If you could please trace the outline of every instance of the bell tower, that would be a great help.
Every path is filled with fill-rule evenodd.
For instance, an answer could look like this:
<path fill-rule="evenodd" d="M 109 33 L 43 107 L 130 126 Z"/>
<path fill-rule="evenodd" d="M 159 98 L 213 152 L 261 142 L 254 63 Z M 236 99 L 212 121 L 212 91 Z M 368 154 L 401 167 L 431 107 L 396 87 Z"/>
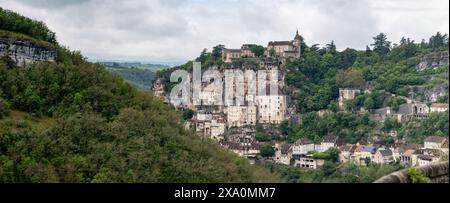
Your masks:
<path fill-rule="evenodd" d="M 301 55 L 301 45 L 302 41 L 301 43 L 302 40 L 300 34 L 299 36 L 299 32 L 297 28 L 296 34 L 294 38 L 293 44 L 298 51 L 298 57 L 297 55 L 298 59 Z"/>

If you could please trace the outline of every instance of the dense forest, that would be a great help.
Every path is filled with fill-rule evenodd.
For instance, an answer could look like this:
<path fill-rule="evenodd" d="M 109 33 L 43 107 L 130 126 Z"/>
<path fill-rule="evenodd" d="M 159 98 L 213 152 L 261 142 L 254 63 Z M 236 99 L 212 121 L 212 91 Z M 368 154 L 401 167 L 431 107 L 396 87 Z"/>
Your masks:
<path fill-rule="evenodd" d="M 46 62 L 30 64 L 26 67 L 17 67 L 8 56 L 0 58 L 0 182 L 186 182 L 277 182 L 282 180 L 264 168 L 250 165 L 248 161 L 220 148 L 217 144 L 206 139 L 202 139 L 185 130 L 182 125 L 181 114 L 148 93 L 139 92 L 119 77 L 111 74 L 101 65 L 89 63 L 79 52 L 71 51 L 58 45 L 54 34 L 41 22 L 32 20 L 10 11 L 0 9 L 0 28 L 37 41 L 45 41 L 57 45 L 58 58 L 56 62 Z"/>

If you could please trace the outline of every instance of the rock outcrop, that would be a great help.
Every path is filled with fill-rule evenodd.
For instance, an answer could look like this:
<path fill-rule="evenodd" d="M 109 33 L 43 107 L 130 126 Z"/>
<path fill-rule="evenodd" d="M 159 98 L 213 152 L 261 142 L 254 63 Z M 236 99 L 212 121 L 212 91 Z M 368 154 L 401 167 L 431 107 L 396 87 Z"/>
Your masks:
<path fill-rule="evenodd" d="M 426 101 L 431 102 L 437 102 L 438 98 L 445 95 L 447 92 L 448 94 L 448 87 L 445 85 L 437 85 L 429 89 L 425 90 L 424 94 L 426 99 Z"/>
<path fill-rule="evenodd" d="M 15 61 L 17 65 L 22 66 L 38 61 L 55 61 L 56 59 L 57 53 L 55 49 L 51 47 L 36 44 L 32 40 L 24 39 L 20 39 L 0 38 L 0 57 L 8 56 Z"/>
<path fill-rule="evenodd" d="M 450 64 L 449 63 L 449 53 L 447 52 L 438 52 L 434 53 L 428 54 L 421 58 L 419 62 L 416 66 L 416 70 L 419 71 L 423 71 L 428 69 L 432 69 L 441 66 Z"/>

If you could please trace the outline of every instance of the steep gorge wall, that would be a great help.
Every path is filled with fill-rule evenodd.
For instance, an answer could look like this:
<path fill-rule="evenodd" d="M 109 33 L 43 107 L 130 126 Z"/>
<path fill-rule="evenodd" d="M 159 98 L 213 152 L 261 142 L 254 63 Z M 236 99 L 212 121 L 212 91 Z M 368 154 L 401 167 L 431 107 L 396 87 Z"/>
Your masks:
<path fill-rule="evenodd" d="M 6 55 L 16 62 L 16 64 L 20 66 L 24 66 L 27 64 L 38 61 L 55 61 L 56 59 L 57 53 L 55 49 L 50 47 L 41 46 L 34 43 L 30 40 L 22 39 L 10 39 L 0 38 L 0 57 L 6 56 Z"/>

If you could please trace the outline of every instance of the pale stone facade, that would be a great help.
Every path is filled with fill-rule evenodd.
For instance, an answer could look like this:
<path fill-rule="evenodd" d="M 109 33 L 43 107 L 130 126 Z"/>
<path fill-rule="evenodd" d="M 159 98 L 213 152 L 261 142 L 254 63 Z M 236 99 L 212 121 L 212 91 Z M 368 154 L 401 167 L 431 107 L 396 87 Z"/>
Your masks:
<path fill-rule="evenodd" d="M 272 95 L 268 96 L 256 96 L 257 103 L 258 107 L 258 122 L 264 124 L 278 124 L 282 122 L 285 118 L 286 101 L 286 97 L 282 95 Z"/>
<path fill-rule="evenodd" d="M 340 88 L 339 91 L 339 107 L 340 109 L 344 109 L 345 101 L 352 100 L 356 97 L 356 95 L 360 93 L 361 91 L 359 89 L 347 88 Z"/>
<path fill-rule="evenodd" d="M 297 140 L 292 147 L 292 154 L 295 155 L 305 155 L 309 153 L 310 152 L 315 150 L 315 144 L 311 141 L 307 139 L 303 138 L 298 140 Z"/>
<path fill-rule="evenodd" d="M 228 106 L 226 112 L 227 110 L 227 123 L 228 127 L 239 127 L 247 125 L 255 125 L 256 123 L 256 106 Z"/>
<path fill-rule="evenodd" d="M 301 55 L 301 37 L 297 31 L 293 41 L 272 41 L 268 43 L 266 51 L 266 55 L 269 56 L 273 51 L 276 57 L 287 58 L 299 58 Z"/>

